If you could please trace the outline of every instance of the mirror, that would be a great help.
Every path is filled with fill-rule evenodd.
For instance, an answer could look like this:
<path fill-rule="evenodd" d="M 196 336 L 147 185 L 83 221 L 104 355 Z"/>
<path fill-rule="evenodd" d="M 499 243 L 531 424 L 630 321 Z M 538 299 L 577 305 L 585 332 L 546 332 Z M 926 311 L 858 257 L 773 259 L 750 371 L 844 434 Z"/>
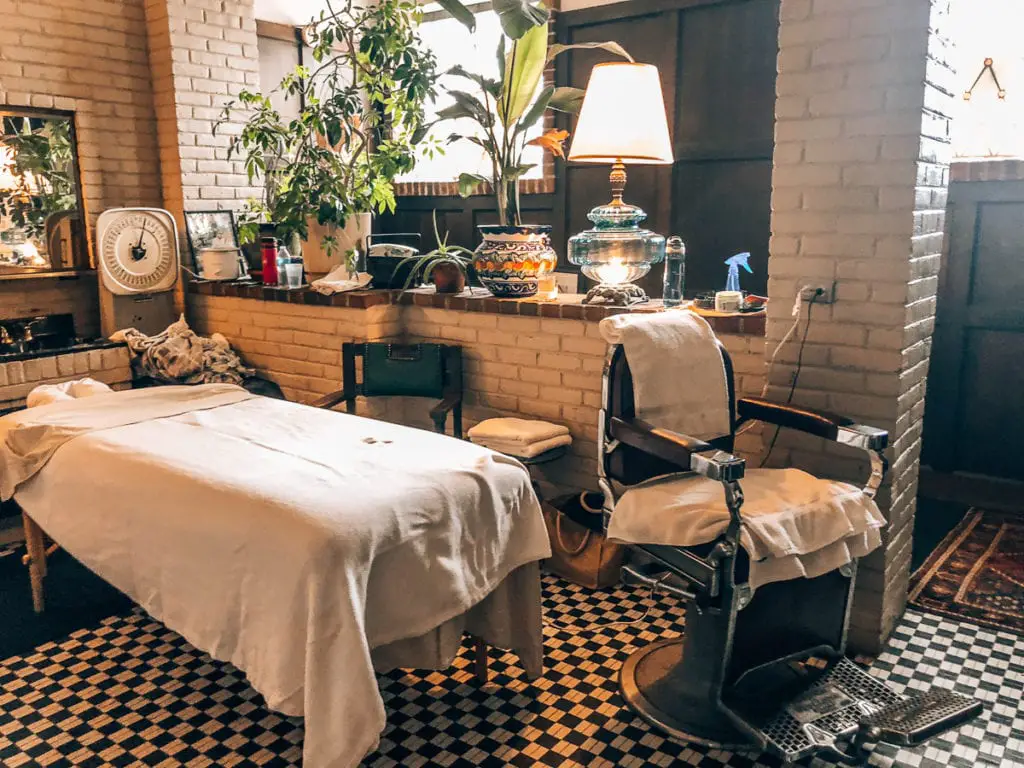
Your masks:
<path fill-rule="evenodd" d="M 0 114 L 0 277 L 11 274 L 55 271 L 89 268 L 83 218 L 73 113 L 19 108 L 2 108 Z"/>

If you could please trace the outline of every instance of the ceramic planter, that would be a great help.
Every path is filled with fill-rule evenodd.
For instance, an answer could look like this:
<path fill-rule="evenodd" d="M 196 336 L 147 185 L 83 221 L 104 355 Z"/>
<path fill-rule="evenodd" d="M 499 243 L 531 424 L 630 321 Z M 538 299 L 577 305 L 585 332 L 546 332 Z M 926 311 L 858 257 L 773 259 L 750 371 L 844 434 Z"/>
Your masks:
<path fill-rule="evenodd" d="M 473 265 L 482 285 L 498 298 L 517 298 L 534 296 L 538 290 L 538 276 L 555 269 L 557 258 L 550 245 L 551 225 L 479 225 L 483 240 L 474 253 Z"/>

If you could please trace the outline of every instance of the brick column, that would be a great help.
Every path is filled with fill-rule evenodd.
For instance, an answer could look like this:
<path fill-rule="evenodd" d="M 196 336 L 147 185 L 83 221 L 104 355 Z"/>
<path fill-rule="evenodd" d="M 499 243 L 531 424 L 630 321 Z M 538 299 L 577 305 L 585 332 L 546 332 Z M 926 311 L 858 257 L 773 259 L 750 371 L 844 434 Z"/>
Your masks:
<path fill-rule="evenodd" d="M 905 607 L 920 450 L 921 427 L 943 231 L 949 157 L 949 118 L 953 86 L 941 25 L 949 14 L 947 0 L 782 0 L 778 68 L 769 295 L 768 348 L 772 349 L 790 326 L 793 298 L 800 285 L 838 282 L 836 304 L 815 307 L 794 402 L 840 412 L 891 431 L 890 475 L 878 499 L 889 520 L 881 549 L 862 561 L 850 637 L 851 645 L 860 650 L 877 651 Z M 855 450 L 783 434 L 771 456 L 771 464 L 801 466 L 818 473 L 863 482 L 867 469 Z M 785 399 L 794 372 L 798 342 L 783 351 L 772 377 L 773 397 Z"/>
<path fill-rule="evenodd" d="M 213 135 L 213 127 L 220 117 L 223 106 L 245 87 L 259 89 L 258 54 L 253 0 L 146 0 L 145 8 L 161 164 L 161 178 L 164 206 L 178 218 L 183 256 L 188 257 L 183 215 L 185 210 L 240 209 L 247 198 L 260 196 L 260 188 L 250 186 L 242 161 L 227 159 L 229 136 L 237 134 L 242 120 L 237 116 Z"/>

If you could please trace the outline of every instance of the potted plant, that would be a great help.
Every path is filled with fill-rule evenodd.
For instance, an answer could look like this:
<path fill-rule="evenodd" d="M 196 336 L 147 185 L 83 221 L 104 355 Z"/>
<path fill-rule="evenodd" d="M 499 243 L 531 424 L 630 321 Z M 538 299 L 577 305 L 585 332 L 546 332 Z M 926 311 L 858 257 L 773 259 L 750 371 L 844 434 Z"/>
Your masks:
<path fill-rule="evenodd" d="M 473 252 L 463 247 L 448 244 L 448 232 L 442 240 L 439 234 L 435 210 L 433 214 L 433 226 L 437 247 L 426 254 L 406 257 L 396 266 L 392 280 L 393 283 L 403 269 L 410 268 L 404 280 L 403 290 L 407 290 L 418 282 L 433 282 L 437 293 L 450 294 L 459 293 L 465 288 L 469 271 L 472 267 Z"/>
<path fill-rule="evenodd" d="M 554 269 L 558 259 L 550 246 L 550 225 L 523 224 L 520 213 L 519 179 L 535 165 L 523 163 L 523 153 L 527 145 L 540 146 L 558 157 L 564 157 L 563 142 L 568 136 L 568 131 L 553 129 L 533 139 L 526 138 L 548 108 L 573 114 L 581 108 L 583 89 L 545 87 L 538 92 L 543 72 L 555 56 L 568 50 L 582 48 L 601 48 L 632 61 L 628 53 L 617 43 L 607 42 L 548 46 L 547 10 L 532 8 L 544 15 L 517 37 L 508 34 L 507 28 L 497 51 L 499 78 L 491 79 L 456 67 L 449 71 L 477 85 L 476 93 L 454 89 L 448 91 L 456 103 L 438 113 L 441 119 L 469 118 L 479 126 L 481 132 L 472 134 L 453 133 L 447 138 L 449 142 L 464 140 L 479 145 L 490 159 L 491 171 L 488 175 L 462 173 L 459 179 L 459 193 L 466 197 L 482 185 L 488 185 L 495 198 L 499 225 L 479 225 L 483 240 L 475 252 L 474 266 L 481 282 L 497 297 L 522 297 L 536 294 L 539 275 Z"/>
<path fill-rule="evenodd" d="M 264 190 L 262 200 L 250 200 L 240 219 L 239 234 L 244 243 L 256 239 L 260 223 L 272 222 L 282 240 L 300 238 L 312 246 L 320 245 L 329 263 L 338 263 L 348 249 L 341 237 L 352 220 L 361 220 L 364 229 L 369 213 L 395 210 L 394 178 L 414 167 L 418 151 L 433 145 L 423 141 L 426 131 L 424 106 L 435 96 L 436 58 L 421 42 L 417 30 L 423 14 L 415 0 L 383 0 L 370 4 L 327 1 L 327 9 L 306 31 L 306 39 L 313 51 L 313 65 L 298 67 L 281 81 L 278 90 L 303 105 L 296 118 L 284 118 L 273 106 L 268 96 L 245 89 L 226 107 L 219 126 L 237 109 L 248 110 L 248 118 L 230 144 L 229 157 L 241 157 L 251 183 L 261 178 Z M 311 234 L 319 235 L 319 243 L 311 243 Z"/>

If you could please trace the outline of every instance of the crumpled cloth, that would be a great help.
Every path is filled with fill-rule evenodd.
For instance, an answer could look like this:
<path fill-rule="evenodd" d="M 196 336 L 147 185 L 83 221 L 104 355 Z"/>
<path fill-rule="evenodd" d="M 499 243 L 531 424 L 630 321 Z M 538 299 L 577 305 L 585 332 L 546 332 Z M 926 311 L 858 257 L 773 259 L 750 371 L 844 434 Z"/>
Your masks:
<path fill-rule="evenodd" d="M 357 272 L 355 279 L 350 279 L 347 266 L 339 265 L 333 269 L 324 277 L 314 281 L 309 285 L 312 289 L 322 294 L 330 294 L 367 288 L 372 278 L 369 273 Z"/>
<path fill-rule="evenodd" d="M 133 328 L 118 331 L 110 337 L 112 341 L 126 343 L 132 356 L 132 367 L 134 375 L 148 377 L 160 382 L 174 384 L 192 384 L 225 383 L 240 385 L 246 377 L 253 375 L 254 370 L 244 365 L 223 335 L 216 333 L 209 337 L 199 336 L 190 328 L 183 316 L 160 334 L 149 336 Z"/>

